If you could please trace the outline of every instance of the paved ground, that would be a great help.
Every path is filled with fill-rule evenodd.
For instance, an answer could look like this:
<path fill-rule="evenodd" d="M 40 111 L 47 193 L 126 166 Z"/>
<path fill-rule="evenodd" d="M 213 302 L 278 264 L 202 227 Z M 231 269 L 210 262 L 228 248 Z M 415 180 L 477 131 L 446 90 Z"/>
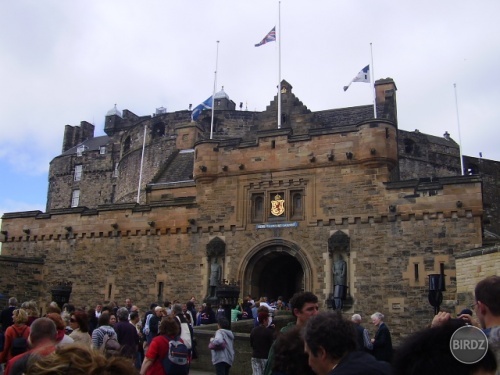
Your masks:
<path fill-rule="evenodd" d="M 215 372 L 210 372 L 198 370 L 191 369 L 189 372 L 189 375 L 215 375 Z"/>

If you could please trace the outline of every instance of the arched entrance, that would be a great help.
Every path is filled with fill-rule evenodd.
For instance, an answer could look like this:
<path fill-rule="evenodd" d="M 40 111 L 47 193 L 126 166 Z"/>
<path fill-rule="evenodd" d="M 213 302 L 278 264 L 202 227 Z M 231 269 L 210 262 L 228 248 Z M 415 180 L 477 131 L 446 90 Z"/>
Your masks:
<path fill-rule="evenodd" d="M 288 301 L 295 292 L 305 290 L 311 290 L 311 286 L 312 280 L 310 272 L 311 268 L 304 252 L 298 245 L 281 239 L 276 239 L 267 241 L 257 246 L 249 252 L 243 261 L 240 271 L 242 283 L 242 291 L 244 295 L 250 294 L 256 298 L 266 296 L 271 300 L 276 299 L 279 295 Z"/>

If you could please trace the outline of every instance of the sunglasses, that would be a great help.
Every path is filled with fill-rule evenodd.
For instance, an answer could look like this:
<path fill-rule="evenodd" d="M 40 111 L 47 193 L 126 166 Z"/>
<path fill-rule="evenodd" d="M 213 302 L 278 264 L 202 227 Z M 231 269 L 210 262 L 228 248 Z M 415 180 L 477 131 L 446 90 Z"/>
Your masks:
<path fill-rule="evenodd" d="M 77 322 L 77 320 L 73 318 L 70 318 L 70 322 L 73 323 Z"/>

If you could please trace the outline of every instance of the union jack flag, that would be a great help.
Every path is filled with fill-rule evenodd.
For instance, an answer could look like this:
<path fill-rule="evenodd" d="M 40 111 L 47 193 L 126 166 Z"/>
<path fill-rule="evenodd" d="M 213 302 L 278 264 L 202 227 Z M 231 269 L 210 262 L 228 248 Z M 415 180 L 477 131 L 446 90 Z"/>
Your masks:
<path fill-rule="evenodd" d="M 269 42 L 276 41 L 276 34 L 275 27 L 273 27 L 273 29 L 257 44 L 255 44 L 255 47 L 257 47 L 265 44 Z"/>

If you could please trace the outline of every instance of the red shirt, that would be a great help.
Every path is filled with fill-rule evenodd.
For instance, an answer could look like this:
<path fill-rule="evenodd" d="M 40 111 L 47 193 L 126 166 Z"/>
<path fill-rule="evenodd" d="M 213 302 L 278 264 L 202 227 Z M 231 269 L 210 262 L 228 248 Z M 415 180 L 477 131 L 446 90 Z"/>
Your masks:
<path fill-rule="evenodd" d="M 30 332 L 30 327 L 24 324 L 20 325 L 15 324 L 9 327 L 8 327 L 5 333 L 5 340 L 4 349 L 0 355 L 0 363 L 4 363 L 11 359 L 11 353 L 10 353 L 13 340 L 21 335 L 21 336 L 28 339 Z"/>
<path fill-rule="evenodd" d="M 56 348 L 53 343 L 49 342 L 45 342 L 40 344 L 35 348 L 30 350 L 25 353 L 20 354 L 12 358 L 8 361 L 4 371 L 4 375 L 8 375 L 16 362 L 25 357 L 33 353 L 37 355 L 44 356 L 48 355 L 54 352 Z"/>
<path fill-rule="evenodd" d="M 163 358 L 168 354 L 169 344 L 169 338 L 163 334 L 158 336 L 154 337 L 147 351 L 146 356 L 148 359 L 153 360 L 153 362 L 146 371 L 146 375 L 163 375 L 165 374 L 162 363 Z"/>

